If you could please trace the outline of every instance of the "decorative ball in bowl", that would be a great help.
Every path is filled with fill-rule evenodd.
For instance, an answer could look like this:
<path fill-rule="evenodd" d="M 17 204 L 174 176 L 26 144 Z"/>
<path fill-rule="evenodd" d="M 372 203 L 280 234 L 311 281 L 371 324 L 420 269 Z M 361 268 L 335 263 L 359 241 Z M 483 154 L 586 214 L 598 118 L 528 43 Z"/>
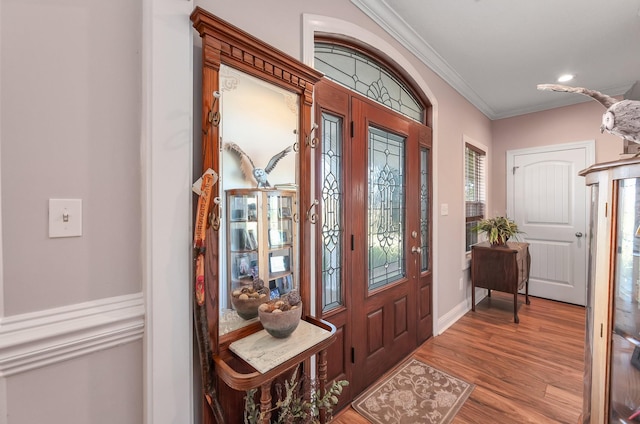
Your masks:
<path fill-rule="evenodd" d="M 292 306 L 280 300 L 275 300 L 262 304 L 258 309 L 259 319 L 264 329 L 272 336 L 276 338 L 285 338 L 291 335 L 295 330 L 300 322 L 303 308 L 301 302 Z"/>
<path fill-rule="evenodd" d="M 245 288 L 234 290 L 231 297 L 231 302 L 238 315 L 245 320 L 249 320 L 258 316 L 258 309 L 261 304 L 263 304 L 269 300 L 269 298 L 267 294 L 260 291 L 256 291 L 252 288 L 245 287 Z"/>

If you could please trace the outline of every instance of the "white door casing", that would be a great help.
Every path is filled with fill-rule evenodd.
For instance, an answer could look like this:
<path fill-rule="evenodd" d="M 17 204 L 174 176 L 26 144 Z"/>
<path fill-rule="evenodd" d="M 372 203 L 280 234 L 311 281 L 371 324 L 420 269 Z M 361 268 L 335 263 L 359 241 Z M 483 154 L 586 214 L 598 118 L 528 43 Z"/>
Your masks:
<path fill-rule="evenodd" d="M 507 156 L 507 212 L 509 217 L 514 219 L 524 233 L 519 237 L 530 244 L 531 265 L 529 293 L 534 296 L 581 305 L 586 304 L 587 256 L 587 237 L 589 205 L 584 178 L 577 173 L 595 162 L 595 141 L 582 142 L 508 151 Z"/>

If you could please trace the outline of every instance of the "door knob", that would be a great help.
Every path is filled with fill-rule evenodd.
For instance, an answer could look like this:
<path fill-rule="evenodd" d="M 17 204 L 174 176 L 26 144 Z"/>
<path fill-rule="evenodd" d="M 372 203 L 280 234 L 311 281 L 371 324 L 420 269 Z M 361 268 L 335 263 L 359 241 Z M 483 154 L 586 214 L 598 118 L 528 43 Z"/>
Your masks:
<path fill-rule="evenodd" d="M 411 251 L 413 252 L 411 253 L 421 253 L 421 248 L 419 247 L 413 246 Z"/>
<path fill-rule="evenodd" d="M 576 237 L 581 238 L 583 235 L 583 233 L 581 232 L 576 232 L 575 235 Z"/>

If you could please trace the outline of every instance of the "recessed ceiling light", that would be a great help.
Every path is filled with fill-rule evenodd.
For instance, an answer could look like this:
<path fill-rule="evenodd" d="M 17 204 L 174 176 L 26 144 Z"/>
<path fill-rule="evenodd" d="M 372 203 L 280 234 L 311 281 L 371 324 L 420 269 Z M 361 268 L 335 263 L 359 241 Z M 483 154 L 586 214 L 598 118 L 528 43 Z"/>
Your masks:
<path fill-rule="evenodd" d="M 557 80 L 559 82 L 567 82 L 571 80 L 576 76 L 572 74 L 563 74 L 565 75 L 561 75 Z"/>

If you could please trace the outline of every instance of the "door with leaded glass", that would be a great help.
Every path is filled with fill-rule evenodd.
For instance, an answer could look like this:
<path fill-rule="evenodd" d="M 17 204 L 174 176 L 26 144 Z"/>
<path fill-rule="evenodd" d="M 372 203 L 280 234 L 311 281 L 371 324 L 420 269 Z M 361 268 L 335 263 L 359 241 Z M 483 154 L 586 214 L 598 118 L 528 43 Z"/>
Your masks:
<path fill-rule="evenodd" d="M 317 264 L 319 278 L 318 293 L 322 316 L 337 327 L 337 341 L 330 349 L 329 378 L 346 378 L 351 382 L 350 393 L 344 393 L 340 401 L 348 401 L 400 361 L 420 343 L 432 335 L 430 249 L 430 165 L 431 131 L 428 127 L 377 104 L 330 82 L 322 81 L 316 87 L 316 106 L 320 138 L 316 165 L 319 197 L 318 249 L 321 253 Z"/>

